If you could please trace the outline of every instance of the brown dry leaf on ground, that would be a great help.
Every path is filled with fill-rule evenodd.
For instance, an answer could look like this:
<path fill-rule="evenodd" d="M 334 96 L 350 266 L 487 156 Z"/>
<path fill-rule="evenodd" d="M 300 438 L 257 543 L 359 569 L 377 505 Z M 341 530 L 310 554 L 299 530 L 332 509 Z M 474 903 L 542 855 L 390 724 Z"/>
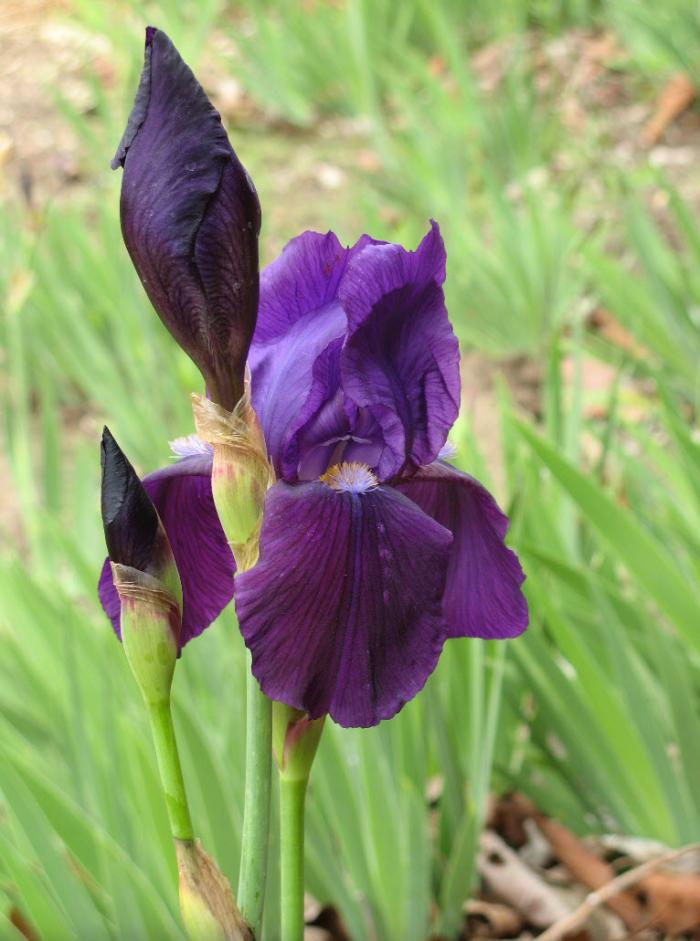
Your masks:
<path fill-rule="evenodd" d="M 482 836 L 478 858 L 478 869 L 487 889 L 502 902 L 519 911 L 526 922 L 537 928 L 544 928 L 567 916 L 569 909 L 552 886 L 547 883 L 542 876 L 529 867 L 495 832 L 486 830 Z"/>
<path fill-rule="evenodd" d="M 673 873 L 660 871 L 648 875 L 638 882 L 645 903 L 644 907 L 650 924 L 670 935 L 677 935 L 691 933 L 700 934 L 700 875 Z"/>
<path fill-rule="evenodd" d="M 535 812 L 534 818 L 540 830 L 550 843 L 554 855 L 568 870 L 575 879 L 589 889 L 595 890 L 600 888 L 613 880 L 616 874 L 612 866 L 597 856 L 585 846 L 581 840 L 564 826 L 553 820 Z M 620 917 L 628 928 L 634 929 L 640 924 L 642 912 L 638 900 L 630 893 L 620 893 L 608 901 L 608 907 Z"/>
<path fill-rule="evenodd" d="M 304 910 L 305 930 L 304 941 L 350 941 L 349 935 L 336 908 L 331 905 L 322 905 L 308 893 L 305 895 Z"/>
<path fill-rule="evenodd" d="M 697 89 L 694 83 L 686 73 L 677 73 L 669 78 L 657 99 L 654 112 L 651 118 L 644 128 L 642 134 L 642 140 L 646 147 L 650 147 L 658 143 L 666 130 L 693 102 L 697 95 Z"/>
<path fill-rule="evenodd" d="M 496 802 L 489 819 L 490 826 L 495 827 L 519 848 L 518 854 L 508 847 L 500 852 L 512 863 L 511 853 L 529 875 L 513 875 L 517 887 L 500 888 L 482 872 L 486 889 L 509 901 L 535 927 L 545 927 L 542 917 L 539 925 L 529 916 L 532 876 L 552 892 L 554 875 L 564 873 L 572 890 L 578 886 L 580 905 L 573 905 L 560 894 L 559 899 L 567 913 L 550 920 L 544 936 L 549 941 L 557 941 L 585 928 L 588 935 L 594 937 L 593 929 L 589 929 L 589 918 L 604 907 L 616 913 L 634 937 L 681 936 L 700 938 L 700 878 L 697 845 L 671 852 L 657 844 L 653 856 L 647 852 L 648 845 L 646 841 L 626 842 L 625 871 L 621 875 L 606 858 L 606 840 L 584 841 L 563 825 L 541 814 L 533 803 L 522 795 L 510 793 Z M 560 865 L 552 870 L 528 866 L 526 861 L 533 824 L 549 843 L 551 859 Z M 686 867 L 691 859 L 697 871 L 689 872 Z M 634 848 L 638 844 L 642 849 L 641 855 L 635 858 Z M 613 936 L 608 930 L 602 937 L 618 936 L 613 930 Z M 526 886 L 519 898 L 517 889 Z"/>
<path fill-rule="evenodd" d="M 523 916 L 514 908 L 507 905 L 476 899 L 466 902 L 464 909 L 467 919 L 467 933 L 470 938 L 508 938 L 515 937 L 523 927 Z"/>

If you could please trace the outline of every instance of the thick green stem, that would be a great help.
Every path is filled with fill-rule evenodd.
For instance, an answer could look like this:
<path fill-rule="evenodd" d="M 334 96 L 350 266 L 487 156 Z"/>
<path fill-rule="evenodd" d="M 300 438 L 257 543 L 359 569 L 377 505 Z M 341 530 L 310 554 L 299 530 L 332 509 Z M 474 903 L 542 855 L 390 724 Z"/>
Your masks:
<path fill-rule="evenodd" d="M 280 775 L 279 785 L 280 801 L 280 865 L 281 887 L 281 941 L 303 941 L 304 927 L 304 834 L 305 798 L 308 779 L 286 779 Z"/>
<path fill-rule="evenodd" d="M 175 736 L 169 701 L 148 705 L 151 727 L 160 775 L 173 837 L 179 840 L 192 841 L 194 836 Z"/>
<path fill-rule="evenodd" d="M 240 873 L 238 889 L 238 902 L 243 916 L 252 929 L 256 938 L 260 937 L 266 882 L 270 813 L 272 709 L 271 701 L 263 694 L 249 668 L 247 678 L 247 715 L 245 790 Z"/>

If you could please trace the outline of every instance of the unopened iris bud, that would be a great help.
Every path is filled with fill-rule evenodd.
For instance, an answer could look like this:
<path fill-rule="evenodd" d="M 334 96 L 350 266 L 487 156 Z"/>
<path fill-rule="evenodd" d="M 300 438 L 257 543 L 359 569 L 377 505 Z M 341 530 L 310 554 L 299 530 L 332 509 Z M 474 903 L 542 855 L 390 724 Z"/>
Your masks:
<path fill-rule="evenodd" d="M 121 600 L 121 637 L 129 664 L 147 703 L 154 704 L 168 702 L 179 646 L 182 603 L 181 584 L 168 538 L 156 511 L 136 473 L 107 428 L 104 428 L 101 446 L 102 480 L 101 503 L 103 524 L 115 585 Z"/>
<path fill-rule="evenodd" d="M 193 412 L 198 435 L 213 447 L 212 491 L 218 515 L 234 556 L 239 574 L 255 565 L 258 555 L 258 540 L 265 494 L 274 481 L 274 472 L 268 459 L 263 434 L 247 390 L 231 413 L 205 397 L 193 395 Z"/>
<path fill-rule="evenodd" d="M 202 371 L 210 397 L 231 411 L 243 393 L 245 364 L 256 321 L 259 289 L 258 242 L 261 215 L 256 190 L 231 146 L 216 110 L 166 34 L 150 26 L 146 32 L 145 61 L 135 101 L 111 167 L 124 169 L 121 196 L 121 222 L 124 241 L 147 294 L 165 326 Z"/>
<path fill-rule="evenodd" d="M 306 713 L 279 702 L 273 702 L 273 750 L 281 779 L 288 781 L 307 782 L 324 726 L 325 716 L 317 719 L 310 719 Z"/>
<path fill-rule="evenodd" d="M 180 906 L 184 924 L 191 941 L 252 941 L 253 936 L 236 905 L 228 882 L 214 862 L 203 850 L 197 841 L 176 841 L 176 848 L 179 876 Z"/>

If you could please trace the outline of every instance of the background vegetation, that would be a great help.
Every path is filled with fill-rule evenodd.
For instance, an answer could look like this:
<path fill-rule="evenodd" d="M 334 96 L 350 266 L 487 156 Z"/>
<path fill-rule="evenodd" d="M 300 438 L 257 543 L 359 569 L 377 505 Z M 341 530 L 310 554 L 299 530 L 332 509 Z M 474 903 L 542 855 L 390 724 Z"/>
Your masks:
<path fill-rule="evenodd" d="M 141 703 L 124 659 L 96 600 L 95 585 L 104 550 L 98 510 L 98 434 L 105 420 L 144 473 L 168 460 L 167 440 L 190 431 L 189 396 L 199 377 L 153 316 L 120 241 L 117 175 L 107 170 L 136 87 L 145 19 L 167 30 L 209 89 L 261 194 L 266 261 L 303 227 L 334 228 L 348 242 L 362 231 L 414 245 L 433 216 L 442 226 L 448 248 L 448 303 L 464 349 L 464 404 L 455 439 L 458 463 L 494 486 L 513 519 L 509 539 L 524 561 L 533 622 L 525 637 L 509 643 L 451 642 L 425 692 L 390 723 L 361 734 L 330 728 L 321 745 L 310 794 L 308 883 L 315 897 L 338 906 L 354 939 L 424 941 L 431 930 L 454 938 L 476 875 L 475 856 L 488 793 L 516 787 L 576 832 L 640 834 L 674 845 L 697 839 L 700 828 L 700 593 L 700 434 L 697 423 L 700 333 L 699 121 L 692 110 L 654 142 L 643 129 L 666 78 L 681 70 L 697 81 L 700 20 L 692 0 L 655 4 L 624 0 L 263 0 L 139 3 L 68 0 L 7 7 L 2 66 L 11 97 L 0 116 L 0 390 L 2 414 L 0 469 L 0 938 L 17 941 L 22 918 L 45 940 L 181 938 L 167 826 Z M 176 716 L 198 832 L 235 884 L 242 794 L 243 652 L 235 621 L 227 613 L 181 659 L 175 681 Z M 267 937 L 275 938 L 274 885 Z"/>

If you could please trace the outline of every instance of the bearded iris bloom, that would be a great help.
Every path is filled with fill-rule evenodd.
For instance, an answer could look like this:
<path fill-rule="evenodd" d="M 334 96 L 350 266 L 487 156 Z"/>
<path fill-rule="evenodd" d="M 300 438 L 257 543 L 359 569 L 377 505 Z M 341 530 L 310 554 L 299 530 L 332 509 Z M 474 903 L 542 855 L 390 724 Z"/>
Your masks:
<path fill-rule="evenodd" d="M 303 233 L 261 275 L 260 308 L 250 355 L 253 400 L 278 480 L 266 495 L 257 566 L 235 578 L 235 595 L 241 631 L 252 656 L 252 669 L 265 694 L 316 717 L 327 714 L 343 726 L 370 726 L 393 715 L 424 686 L 447 639 L 461 637 L 505 638 L 519 635 L 527 625 L 527 608 L 520 587 L 524 577 L 516 556 L 503 542 L 508 521 L 484 487 L 439 459 L 459 407 L 459 351 L 444 303 L 445 250 L 436 223 L 414 252 L 363 237 L 351 248 L 343 248 L 333 234 Z M 192 439 L 177 447 L 188 456 L 143 480 L 168 533 L 183 584 L 183 644 L 202 630 L 233 596 L 233 560 L 216 516 L 208 480 L 212 459 L 205 446 Z M 115 622 L 119 607 L 105 569 L 100 585 L 103 604 Z"/>
<path fill-rule="evenodd" d="M 364 236 L 348 249 L 331 233 L 306 232 L 291 241 L 279 257 L 262 272 L 257 309 L 257 248 L 252 250 L 248 233 L 258 232 L 257 200 L 208 100 L 163 33 L 149 31 L 145 73 L 117 161 L 124 164 L 122 221 L 126 244 L 155 307 L 175 337 L 199 365 L 213 399 L 230 410 L 242 385 L 242 354 L 248 353 L 252 398 L 277 480 L 265 497 L 257 565 L 233 578 L 235 563 L 217 515 L 211 490 L 212 450 L 195 437 L 176 443 L 177 462 L 144 478 L 143 485 L 164 524 L 183 586 L 182 646 L 202 631 L 235 596 L 241 632 L 252 656 L 252 671 L 266 695 L 316 718 L 327 714 L 343 726 L 371 726 L 392 716 L 421 689 L 435 667 L 446 640 L 461 637 L 507 638 L 524 631 L 528 618 L 519 560 L 504 542 L 508 521 L 484 486 L 440 459 L 460 403 L 459 349 L 444 305 L 445 249 L 435 222 L 414 252 Z M 100 599 L 118 632 L 120 603 L 106 563 L 99 585 Z"/>

